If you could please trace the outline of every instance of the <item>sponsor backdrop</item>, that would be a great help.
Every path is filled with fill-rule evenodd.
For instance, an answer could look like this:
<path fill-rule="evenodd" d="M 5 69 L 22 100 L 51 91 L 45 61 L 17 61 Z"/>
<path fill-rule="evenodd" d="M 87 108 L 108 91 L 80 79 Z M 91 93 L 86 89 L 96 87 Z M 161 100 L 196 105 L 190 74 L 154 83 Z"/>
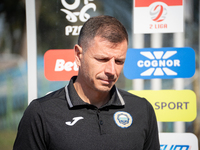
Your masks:
<path fill-rule="evenodd" d="M 132 79 L 163 79 L 186 78 L 190 78 L 194 75 L 195 71 L 195 54 L 193 50 L 189 47 L 179 48 L 175 48 L 159 48 L 129 49 L 127 53 L 127 58 L 125 62 L 124 71 L 125 78 Z M 134 0 L 134 33 L 168 33 L 183 32 L 183 0 L 175 0 L 177 1 L 169 0 Z M 190 90 L 165 90 L 151 91 L 153 90 L 136 91 L 130 90 L 129 92 L 148 99 L 152 105 L 156 113 L 158 121 L 166 122 L 170 122 L 183 121 L 188 122 L 192 121 L 196 118 L 197 112 L 196 100 L 196 96 L 194 92 Z M 188 133 L 159 133 L 160 141 L 160 150 L 198 150 L 198 141 L 195 135 Z"/>
<path fill-rule="evenodd" d="M 193 49 L 188 47 L 179 48 L 170 47 L 166 48 L 148 48 L 138 49 L 128 48 L 127 56 L 124 67 L 124 74 L 126 78 L 130 80 L 135 79 L 152 79 L 156 78 L 163 79 L 186 78 L 191 78 L 195 72 L 195 53 Z M 183 32 L 183 0 L 175 0 L 177 1 L 169 0 L 134 0 L 134 23 L 133 27 L 134 33 L 158 33 Z M 135 91 L 130 89 L 129 92 L 145 98 L 150 101 L 156 113 L 158 121 L 167 122 L 172 122 L 179 121 L 190 122 L 194 120 L 197 114 L 196 97 L 195 93 L 190 90 L 161 90 L 155 91 L 151 90 Z M 65 0 L 61 0 L 61 6 L 60 11 L 65 18 L 67 22 L 64 23 L 65 27 L 62 28 L 64 35 L 69 43 L 68 46 L 74 45 L 83 24 L 92 16 L 101 15 L 96 13 L 98 10 L 95 0 L 83 0 L 85 1 L 76 0 L 72 3 L 69 3 Z M 74 53 L 73 49 L 65 49 L 53 47 L 44 53 L 44 73 L 47 80 L 54 81 L 69 81 L 72 76 L 78 74 L 78 69 L 74 59 Z M 197 150 L 198 146 L 197 139 L 192 133 L 160 133 L 160 150 Z M 72 36 L 75 40 L 71 41 Z"/>

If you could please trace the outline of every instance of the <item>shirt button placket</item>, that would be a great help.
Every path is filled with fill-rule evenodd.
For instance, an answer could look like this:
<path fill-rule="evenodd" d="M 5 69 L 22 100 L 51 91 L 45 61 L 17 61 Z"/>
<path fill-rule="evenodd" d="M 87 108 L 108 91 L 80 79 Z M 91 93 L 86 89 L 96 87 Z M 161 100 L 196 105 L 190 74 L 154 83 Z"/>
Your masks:
<path fill-rule="evenodd" d="M 103 125 L 103 121 L 101 120 L 99 121 L 100 125 Z"/>
<path fill-rule="evenodd" d="M 105 134 L 104 130 L 103 129 L 103 122 L 101 114 L 101 112 L 98 108 L 97 110 L 97 114 L 99 126 L 100 132 L 100 134 Z"/>

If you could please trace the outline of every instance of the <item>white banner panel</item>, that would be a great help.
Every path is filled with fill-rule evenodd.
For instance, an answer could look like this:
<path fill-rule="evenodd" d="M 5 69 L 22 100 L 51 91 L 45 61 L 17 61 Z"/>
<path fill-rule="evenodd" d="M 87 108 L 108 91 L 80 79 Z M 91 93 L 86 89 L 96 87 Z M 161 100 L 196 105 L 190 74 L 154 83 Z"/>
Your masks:
<path fill-rule="evenodd" d="M 134 33 L 166 33 L 183 32 L 183 0 L 178 0 L 174 1 L 168 0 L 135 0 L 134 7 Z"/>
<path fill-rule="evenodd" d="M 190 133 L 159 133 L 160 145 L 160 150 L 198 150 L 198 140 L 196 136 L 194 134 Z"/>

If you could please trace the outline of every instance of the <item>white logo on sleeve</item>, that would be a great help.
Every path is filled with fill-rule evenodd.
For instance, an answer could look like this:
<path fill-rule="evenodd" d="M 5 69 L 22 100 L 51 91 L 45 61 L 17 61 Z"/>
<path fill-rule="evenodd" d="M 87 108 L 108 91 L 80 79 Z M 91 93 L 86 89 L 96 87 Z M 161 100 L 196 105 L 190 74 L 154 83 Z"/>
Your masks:
<path fill-rule="evenodd" d="M 80 120 L 85 118 L 82 117 L 75 117 L 71 120 L 73 120 L 72 122 L 68 121 L 64 123 L 67 124 L 65 125 L 72 126 L 78 122 Z"/>

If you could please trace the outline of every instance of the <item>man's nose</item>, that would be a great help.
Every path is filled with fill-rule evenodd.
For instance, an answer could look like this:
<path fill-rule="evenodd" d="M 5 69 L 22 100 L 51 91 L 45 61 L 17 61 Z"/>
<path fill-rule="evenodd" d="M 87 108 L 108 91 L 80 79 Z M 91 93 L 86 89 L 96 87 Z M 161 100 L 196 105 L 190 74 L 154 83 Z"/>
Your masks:
<path fill-rule="evenodd" d="M 105 68 L 105 72 L 106 74 L 115 75 L 116 71 L 115 65 L 115 61 L 114 58 L 110 59 L 106 64 Z"/>

